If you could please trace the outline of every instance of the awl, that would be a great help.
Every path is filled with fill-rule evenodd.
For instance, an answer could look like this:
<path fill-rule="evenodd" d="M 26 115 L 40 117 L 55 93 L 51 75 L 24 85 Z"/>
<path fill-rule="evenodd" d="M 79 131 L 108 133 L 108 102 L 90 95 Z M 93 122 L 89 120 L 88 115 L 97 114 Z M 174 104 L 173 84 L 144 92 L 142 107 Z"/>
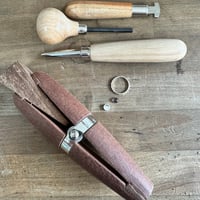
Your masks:
<path fill-rule="evenodd" d="M 71 56 L 90 57 L 91 61 L 102 62 L 120 62 L 124 63 L 133 62 L 169 62 L 181 60 L 186 54 L 187 50 L 186 44 L 182 41 L 177 39 L 151 39 L 147 40 L 138 40 L 126 41 L 114 42 L 98 44 L 93 44 L 89 47 L 83 47 L 79 50 L 71 49 L 64 50 L 45 53 L 41 54 L 44 56 L 61 57 L 73 57 Z"/>
<path fill-rule="evenodd" d="M 39 38 L 45 43 L 48 44 L 55 44 L 59 43 L 63 41 L 69 37 L 76 36 L 79 34 L 90 32 L 119 32 L 123 33 L 127 32 L 129 33 L 133 31 L 133 29 L 131 28 L 119 28 L 91 27 L 87 27 L 87 25 L 83 24 L 79 24 L 78 22 L 74 21 L 73 21 L 68 18 L 59 10 L 55 8 L 47 8 L 43 10 L 42 10 L 38 16 L 37 18 L 36 27 Z"/>
<path fill-rule="evenodd" d="M 99 1 L 84 1 L 77 0 L 73 1 L 70 1 L 67 5 L 65 9 L 65 14 L 74 19 L 98 19 L 119 18 L 129 18 L 135 15 L 152 15 L 156 18 L 160 16 L 160 8 L 159 3 L 154 3 L 154 5 L 153 6 L 147 5 L 137 5 L 127 2 L 119 2 Z"/>

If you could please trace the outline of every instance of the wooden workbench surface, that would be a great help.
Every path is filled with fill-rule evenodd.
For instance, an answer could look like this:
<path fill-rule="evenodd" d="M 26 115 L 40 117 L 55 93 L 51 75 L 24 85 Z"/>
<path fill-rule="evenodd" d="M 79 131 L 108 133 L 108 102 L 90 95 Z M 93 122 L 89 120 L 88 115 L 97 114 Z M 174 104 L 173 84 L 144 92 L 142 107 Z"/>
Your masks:
<path fill-rule="evenodd" d="M 135 30 L 133 34 L 104 34 L 92 33 L 71 38 L 59 45 L 53 46 L 44 45 L 38 38 L 35 29 L 36 18 L 41 9 L 48 7 L 64 8 L 66 0 L 9 0 L 0 2 L 0 74 L 14 62 L 18 61 L 30 67 L 32 71 L 41 70 L 48 73 L 68 89 L 95 114 L 126 149 L 155 184 L 152 200 L 184 200 L 189 199 L 200 200 L 200 67 L 200 0 L 160 0 L 161 10 L 161 16 L 158 20 L 151 17 L 142 17 L 114 20 L 97 20 L 85 22 L 91 26 L 132 26 Z M 41 200 L 47 199 L 66 200 L 120 200 L 120 197 L 78 166 L 63 153 L 58 151 L 52 144 L 23 117 L 15 107 L 12 100 L 12 92 L 0 85 L 0 199 Z M 41 52 L 62 48 L 68 48 L 103 42 L 133 39 L 143 39 L 146 38 L 176 38 L 184 40 L 188 47 L 188 53 L 182 63 L 142 64 L 130 64 L 94 63 L 76 58 L 70 59 L 52 59 L 40 57 Z M 129 78 L 131 85 L 130 93 L 119 98 L 119 103 L 111 105 L 111 112 L 103 112 L 100 106 L 108 101 L 111 97 L 116 96 L 109 90 L 109 82 L 115 75 L 122 75 Z M 136 0 L 135 3 L 151 3 L 154 1 L 142 1 Z"/>

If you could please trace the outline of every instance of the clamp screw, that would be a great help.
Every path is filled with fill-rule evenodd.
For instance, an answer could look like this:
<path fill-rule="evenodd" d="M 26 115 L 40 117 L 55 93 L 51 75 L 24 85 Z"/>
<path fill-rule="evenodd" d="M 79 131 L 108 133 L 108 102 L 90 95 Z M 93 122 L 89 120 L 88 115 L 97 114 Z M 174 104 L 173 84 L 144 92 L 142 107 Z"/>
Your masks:
<path fill-rule="evenodd" d="M 77 140 L 78 139 L 80 135 L 79 131 L 75 130 L 77 129 L 72 129 L 70 132 L 69 136 L 71 140 Z"/>

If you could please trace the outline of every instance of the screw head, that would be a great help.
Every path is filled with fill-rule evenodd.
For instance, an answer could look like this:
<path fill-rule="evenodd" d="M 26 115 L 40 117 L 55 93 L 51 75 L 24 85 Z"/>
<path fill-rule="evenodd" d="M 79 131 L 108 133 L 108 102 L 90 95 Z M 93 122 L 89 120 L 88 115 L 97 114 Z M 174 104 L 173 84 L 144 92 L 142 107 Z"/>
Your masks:
<path fill-rule="evenodd" d="M 78 139 L 80 135 L 79 131 L 75 130 L 77 129 L 72 129 L 69 134 L 70 139 L 75 140 L 77 140 Z"/>

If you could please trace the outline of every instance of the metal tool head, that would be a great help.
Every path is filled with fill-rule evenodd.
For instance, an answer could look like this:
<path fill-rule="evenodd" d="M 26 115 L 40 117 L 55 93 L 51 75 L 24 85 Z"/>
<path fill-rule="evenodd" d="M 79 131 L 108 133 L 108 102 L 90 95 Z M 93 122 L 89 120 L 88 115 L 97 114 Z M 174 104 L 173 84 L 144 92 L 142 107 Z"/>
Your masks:
<path fill-rule="evenodd" d="M 73 49 L 69 49 L 67 50 L 63 50 L 51 52 L 46 52 L 41 54 L 42 56 L 57 57 L 67 57 L 76 56 L 80 56 L 80 51 Z"/>
<path fill-rule="evenodd" d="M 148 9 L 148 14 L 153 14 L 155 18 L 158 18 L 160 15 L 160 6 L 158 2 L 156 2 L 155 1 L 154 6 L 149 6 Z"/>
<path fill-rule="evenodd" d="M 160 6 L 158 2 L 155 2 L 153 6 L 145 5 L 136 5 L 134 4 L 132 8 L 132 11 L 133 15 L 138 15 L 136 14 L 143 15 L 152 15 L 157 18 L 160 16 Z"/>
<path fill-rule="evenodd" d="M 90 48 L 88 47 L 81 47 L 81 49 L 80 50 L 72 49 L 63 50 L 51 52 L 46 52 L 41 54 L 41 56 L 57 57 L 89 57 L 90 55 Z"/>

